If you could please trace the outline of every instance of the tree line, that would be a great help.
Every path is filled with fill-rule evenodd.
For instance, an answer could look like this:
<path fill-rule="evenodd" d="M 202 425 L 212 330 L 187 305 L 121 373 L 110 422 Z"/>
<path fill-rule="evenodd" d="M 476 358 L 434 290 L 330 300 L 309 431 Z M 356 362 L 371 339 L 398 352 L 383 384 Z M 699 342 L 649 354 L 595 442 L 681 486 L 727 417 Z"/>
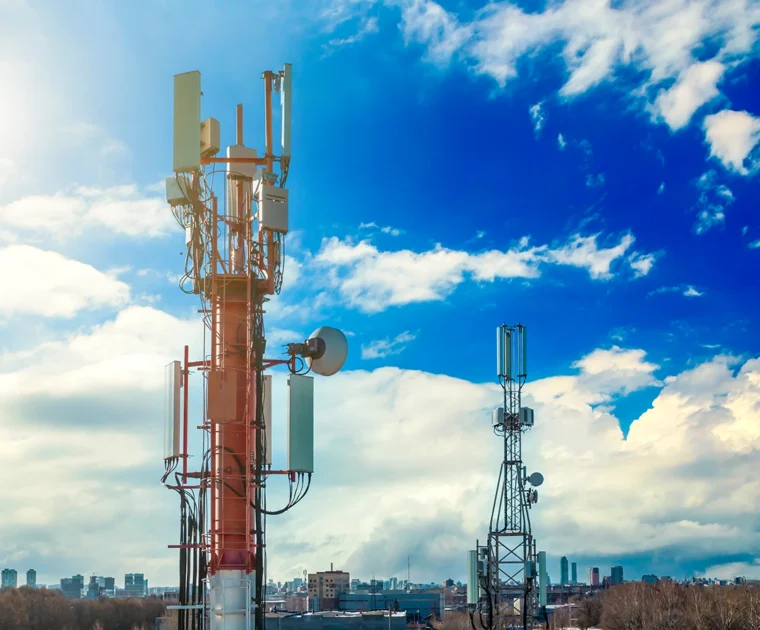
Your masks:
<path fill-rule="evenodd" d="M 633 583 L 616 586 L 597 595 L 577 602 L 574 614 L 570 615 L 565 610 L 553 619 L 551 627 L 556 630 L 575 627 L 583 630 L 596 627 L 605 630 L 760 630 L 760 588 L 749 586 L 701 586 L 693 585 L 685 586 L 670 582 L 655 584 Z"/>
<path fill-rule="evenodd" d="M 19 588 L 9 588 L 0 590 L 0 629 L 5 630 L 156 630 L 156 618 L 163 616 L 166 610 L 166 602 L 154 597 L 142 599 L 119 599 L 75 600 L 66 598 L 62 593 L 54 590 L 34 589 L 23 586 Z"/>
<path fill-rule="evenodd" d="M 632 583 L 616 586 L 589 597 L 573 601 L 573 608 L 557 608 L 549 622 L 538 623 L 536 627 L 551 630 L 565 630 L 571 628 L 586 630 L 597 628 L 604 630 L 760 630 L 760 588 L 751 586 L 686 586 L 668 582 L 656 584 Z M 447 613 L 443 622 L 435 624 L 436 630 L 490 630 L 481 625 L 480 616 L 461 613 Z M 495 625 L 494 630 L 505 630 L 517 620 L 503 620 L 501 626 Z"/>

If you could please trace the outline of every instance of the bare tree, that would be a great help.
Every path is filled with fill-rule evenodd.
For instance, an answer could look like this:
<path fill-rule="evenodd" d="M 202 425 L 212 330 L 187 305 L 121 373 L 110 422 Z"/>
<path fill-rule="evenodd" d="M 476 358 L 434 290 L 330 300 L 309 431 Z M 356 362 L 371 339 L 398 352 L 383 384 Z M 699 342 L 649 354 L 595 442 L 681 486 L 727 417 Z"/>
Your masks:
<path fill-rule="evenodd" d="M 760 630 L 760 588 L 744 588 L 744 596 L 745 604 L 744 609 L 746 626 L 748 630 Z"/>
<path fill-rule="evenodd" d="M 581 630 L 586 630 L 600 623 L 602 614 L 602 603 L 600 597 L 592 597 L 580 600 L 578 604 L 578 612 L 577 621 L 578 625 Z"/>
<path fill-rule="evenodd" d="M 563 630 L 570 627 L 571 619 L 570 611 L 569 607 L 562 607 L 555 609 L 550 626 L 551 630 Z"/>

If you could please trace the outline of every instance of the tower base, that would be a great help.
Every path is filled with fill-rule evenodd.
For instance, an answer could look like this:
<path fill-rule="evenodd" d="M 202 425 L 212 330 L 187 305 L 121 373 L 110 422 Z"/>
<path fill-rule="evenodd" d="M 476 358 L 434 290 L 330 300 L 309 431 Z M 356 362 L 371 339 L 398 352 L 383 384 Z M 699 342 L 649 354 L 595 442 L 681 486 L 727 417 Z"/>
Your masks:
<path fill-rule="evenodd" d="M 252 598 L 255 581 L 255 572 L 247 574 L 242 570 L 228 570 L 219 571 L 210 578 L 210 630 L 253 630 L 254 622 L 254 614 Z"/>

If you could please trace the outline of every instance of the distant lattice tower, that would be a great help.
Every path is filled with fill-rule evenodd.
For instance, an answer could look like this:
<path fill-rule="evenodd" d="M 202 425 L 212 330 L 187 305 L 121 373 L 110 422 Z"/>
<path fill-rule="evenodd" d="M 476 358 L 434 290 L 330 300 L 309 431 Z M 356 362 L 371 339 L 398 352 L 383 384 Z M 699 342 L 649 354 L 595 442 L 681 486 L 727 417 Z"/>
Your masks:
<path fill-rule="evenodd" d="M 522 434 L 534 426 L 534 411 L 522 405 L 522 389 L 527 378 L 527 334 L 525 326 L 518 324 L 516 326 L 502 325 L 497 328 L 497 375 L 503 391 L 503 405 L 492 411 L 493 432 L 503 439 L 503 460 L 500 466 L 486 546 L 478 543 L 476 549 L 468 553 L 468 603 L 487 616 L 487 625 L 491 628 L 511 623 L 529 630 L 534 627 L 534 618 L 539 600 L 536 542 L 532 534 L 529 510 L 537 502 L 538 494 L 535 488 L 544 481 L 539 472 L 528 476 L 522 460 Z"/>

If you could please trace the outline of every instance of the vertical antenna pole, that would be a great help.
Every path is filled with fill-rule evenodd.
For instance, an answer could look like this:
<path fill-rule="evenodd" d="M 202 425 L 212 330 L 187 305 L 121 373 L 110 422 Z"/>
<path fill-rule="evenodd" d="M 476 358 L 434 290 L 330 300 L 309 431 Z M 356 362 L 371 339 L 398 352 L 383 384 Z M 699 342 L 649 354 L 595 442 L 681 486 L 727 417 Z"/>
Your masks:
<path fill-rule="evenodd" d="M 243 105 L 239 103 L 236 107 L 236 144 L 243 147 Z"/>
<path fill-rule="evenodd" d="M 265 133 L 266 169 L 267 173 L 273 173 L 273 150 L 272 127 L 272 98 L 273 74 L 270 70 L 264 73 L 265 85 Z"/>

